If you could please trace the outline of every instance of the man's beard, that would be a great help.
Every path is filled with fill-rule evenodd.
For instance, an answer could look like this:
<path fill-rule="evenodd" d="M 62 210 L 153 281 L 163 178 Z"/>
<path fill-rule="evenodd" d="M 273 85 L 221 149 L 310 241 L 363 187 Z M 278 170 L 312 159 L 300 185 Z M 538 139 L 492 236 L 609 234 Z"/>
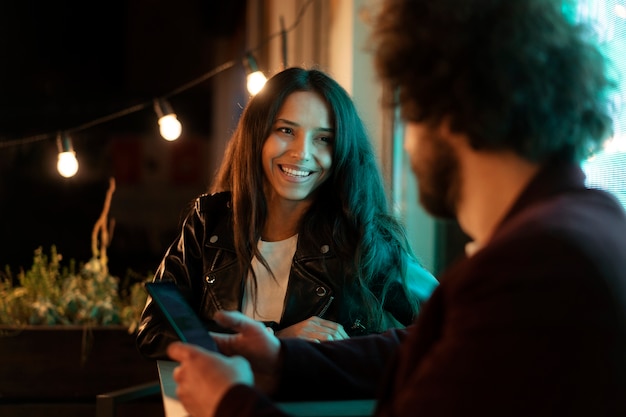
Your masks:
<path fill-rule="evenodd" d="M 422 140 L 428 140 L 432 154 L 428 160 L 421 160 L 418 167 L 417 161 L 412 160 L 412 168 L 418 182 L 419 200 L 424 209 L 435 217 L 446 218 L 455 218 L 457 206 L 460 196 L 460 172 L 458 159 L 451 146 L 435 133 L 431 132 L 429 136 Z"/>

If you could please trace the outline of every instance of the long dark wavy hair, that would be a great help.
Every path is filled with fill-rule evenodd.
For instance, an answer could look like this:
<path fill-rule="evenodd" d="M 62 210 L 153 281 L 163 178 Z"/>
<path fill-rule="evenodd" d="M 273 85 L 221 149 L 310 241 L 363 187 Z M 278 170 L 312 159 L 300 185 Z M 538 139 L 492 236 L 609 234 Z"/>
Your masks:
<path fill-rule="evenodd" d="M 391 213 L 381 174 L 367 132 L 348 93 L 333 79 L 319 70 L 293 67 L 287 69 L 271 77 L 262 90 L 248 102 L 227 147 L 223 161 L 213 184 L 211 192 L 231 191 L 234 222 L 234 241 L 241 269 L 245 278 L 251 270 L 250 262 L 253 256 L 264 262 L 256 244 L 260 237 L 267 213 L 267 202 L 263 191 L 265 179 L 261 158 L 263 144 L 269 136 L 277 114 L 287 97 L 294 92 L 309 91 L 319 94 L 328 104 L 335 131 L 331 174 L 316 192 L 316 198 L 300 222 L 299 233 L 303 236 L 314 236 L 332 241 L 338 254 L 346 266 L 346 275 L 336 280 L 345 280 L 344 287 L 349 289 L 343 294 L 352 304 L 369 307 L 368 327 L 375 329 L 381 328 L 382 304 L 391 282 L 385 279 L 385 275 L 405 277 L 407 257 L 415 259 L 403 226 Z M 407 295 L 412 304 L 413 313 L 417 312 L 417 302 Z"/>
<path fill-rule="evenodd" d="M 597 151 L 612 131 L 610 94 L 616 85 L 609 75 L 610 64 L 599 48 L 589 27 L 576 23 L 565 11 L 572 9 L 571 1 L 546 0 L 386 0 L 378 15 L 370 44 L 375 53 L 377 71 L 384 83 L 398 90 L 403 116 L 406 120 L 436 124 L 449 118 L 451 129 L 468 134 L 471 145 L 476 149 L 508 149 L 531 161 L 541 163 L 556 160 L 578 162 Z"/>

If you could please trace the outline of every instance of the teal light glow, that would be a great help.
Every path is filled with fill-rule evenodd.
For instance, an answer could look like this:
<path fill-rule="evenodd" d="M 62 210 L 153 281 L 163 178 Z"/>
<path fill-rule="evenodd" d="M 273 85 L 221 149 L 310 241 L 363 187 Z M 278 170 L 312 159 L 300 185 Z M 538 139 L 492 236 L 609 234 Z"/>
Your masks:
<path fill-rule="evenodd" d="M 583 169 L 587 176 L 587 182 L 589 186 L 605 189 L 613 193 L 626 208 L 626 152 L 606 153 L 598 155 L 583 163 Z"/>
<path fill-rule="evenodd" d="M 614 135 L 601 154 L 595 156 L 582 164 L 583 169 L 587 176 L 587 185 L 591 187 L 598 187 L 612 192 L 626 208 L 626 0 L 577 0 L 577 18 L 586 21 L 591 22 L 596 30 L 604 51 L 611 60 L 613 73 L 619 82 L 619 89 L 614 98 L 615 107 L 614 122 Z"/>

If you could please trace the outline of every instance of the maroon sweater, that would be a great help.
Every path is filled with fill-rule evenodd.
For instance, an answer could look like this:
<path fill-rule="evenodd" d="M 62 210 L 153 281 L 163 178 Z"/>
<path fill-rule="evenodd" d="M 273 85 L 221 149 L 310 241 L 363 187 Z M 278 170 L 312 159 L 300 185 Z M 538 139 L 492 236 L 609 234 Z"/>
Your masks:
<path fill-rule="evenodd" d="M 575 166 L 559 166 L 541 171 L 523 193 L 496 231 L 489 244 L 470 257 L 461 259 L 440 277 L 440 284 L 422 310 L 415 324 L 408 329 L 341 341 L 316 344 L 296 340 L 282 341 L 283 368 L 281 386 L 276 398 L 307 400 L 374 397 L 378 399 L 376 416 L 596 416 L 626 416 L 626 215 L 617 201 L 605 192 L 585 189 L 583 172 Z M 218 408 L 217 416 L 282 416 L 270 400 L 250 387 L 236 386 L 229 391 Z"/>

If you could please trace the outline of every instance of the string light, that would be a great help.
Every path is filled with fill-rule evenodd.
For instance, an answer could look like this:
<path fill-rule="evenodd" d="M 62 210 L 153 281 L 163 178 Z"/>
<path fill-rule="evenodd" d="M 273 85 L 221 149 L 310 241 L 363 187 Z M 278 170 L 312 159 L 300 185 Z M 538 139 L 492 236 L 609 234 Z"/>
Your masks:
<path fill-rule="evenodd" d="M 165 98 L 154 99 L 154 108 L 157 115 L 160 133 L 164 140 L 173 141 L 179 138 L 182 132 L 182 125 L 173 110 L 169 102 Z"/>
<path fill-rule="evenodd" d="M 281 30 L 267 37 L 263 41 L 247 51 L 241 59 L 235 59 L 226 62 L 197 78 L 177 88 L 165 95 L 150 101 L 144 102 L 68 129 L 63 129 L 63 133 L 56 133 L 57 145 L 59 149 L 59 157 L 57 168 L 60 174 L 68 178 L 76 174 L 78 170 L 78 161 L 74 152 L 69 134 L 81 131 L 127 115 L 153 107 L 159 116 L 156 105 L 156 100 L 168 103 L 165 99 L 183 92 L 233 67 L 242 62 L 248 73 L 247 80 L 248 91 L 253 95 L 260 91 L 266 80 L 265 75 L 259 69 L 257 63 L 252 54 L 255 51 L 259 50 L 279 35 L 282 39 L 283 67 L 286 67 L 286 35 L 298 26 L 306 10 L 314 0 L 309 0 L 303 4 L 298 12 L 295 20 L 290 27 L 285 28 L 281 17 Z M 35 135 L 11 140 L 0 140 L 0 149 L 49 140 L 55 137 L 55 133 L 43 133 Z M 179 137 L 183 129 L 172 110 L 174 130 L 180 130 L 177 135 L 169 131 L 159 122 L 161 134 L 165 139 L 174 140 Z M 168 112 L 161 107 L 163 116 L 168 116 Z"/>
<path fill-rule="evenodd" d="M 267 80 L 265 76 L 262 71 L 260 71 L 257 63 L 255 59 L 251 53 L 248 53 L 244 62 L 247 72 L 247 89 L 251 95 L 256 95 L 264 86 Z"/>
<path fill-rule="evenodd" d="M 67 134 L 57 133 L 57 144 L 59 152 L 58 155 L 57 170 L 63 177 L 68 178 L 72 177 L 77 173 L 79 166 L 75 151 L 73 149 L 71 139 Z"/>

